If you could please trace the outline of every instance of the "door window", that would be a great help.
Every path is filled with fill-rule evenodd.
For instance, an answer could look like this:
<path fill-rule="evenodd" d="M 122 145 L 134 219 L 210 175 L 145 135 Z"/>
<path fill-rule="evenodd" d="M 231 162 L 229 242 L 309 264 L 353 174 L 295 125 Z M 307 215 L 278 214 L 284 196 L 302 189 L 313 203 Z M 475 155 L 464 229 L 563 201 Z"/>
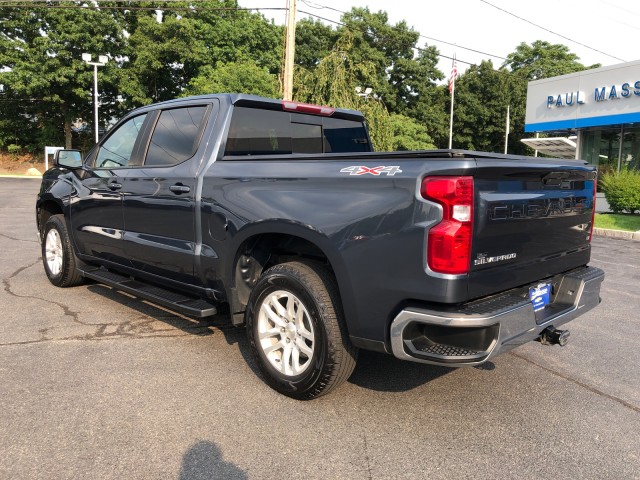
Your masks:
<path fill-rule="evenodd" d="M 169 166 L 183 162 L 194 155 L 198 147 L 205 120 L 206 106 L 193 106 L 189 107 L 177 108 L 162 111 L 155 127 L 146 157 L 145 166 Z"/>
<path fill-rule="evenodd" d="M 147 114 L 142 114 L 131 119 L 124 123 L 107 138 L 100 148 L 94 165 L 98 168 L 112 168 L 125 167 L 130 165 L 135 146 Z"/>

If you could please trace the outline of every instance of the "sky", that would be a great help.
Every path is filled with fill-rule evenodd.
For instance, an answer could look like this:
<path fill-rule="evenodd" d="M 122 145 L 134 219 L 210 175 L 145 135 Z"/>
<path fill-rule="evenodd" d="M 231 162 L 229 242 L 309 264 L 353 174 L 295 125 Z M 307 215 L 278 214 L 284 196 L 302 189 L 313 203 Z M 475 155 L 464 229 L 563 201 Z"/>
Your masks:
<path fill-rule="evenodd" d="M 522 41 L 529 44 L 539 39 L 554 44 L 564 44 L 587 66 L 598 63 L 607 66 L 640 59 L 637 39 L 640 38 L 640 2 L 616 0 L 536 0 L 524 1 L 488 0 L 297 0 L 298 19 L 308 17 L 307 12 L 338 22 L 342 11 L 347 11 L 354 7 L 368 7 L 371 12 L 386 11 L 391 24 L 403 21 L 422 35 L 418 46 L 435 45 L 443 56 L 452 57 L 455 53 L 458 60 L 458 70 L 463 71 L 471 64 L 477 64 L 484 60 L 491 60 L 497 69 Z M 241 7 L 285 7 L 288 0 L 239 0 Z M 279 24 L 284 23 L 284 13 L 277 11 L 261 11 L 264 15 Z M 448 76 L 453 61 L 442 57 L 438 67 Z"/>

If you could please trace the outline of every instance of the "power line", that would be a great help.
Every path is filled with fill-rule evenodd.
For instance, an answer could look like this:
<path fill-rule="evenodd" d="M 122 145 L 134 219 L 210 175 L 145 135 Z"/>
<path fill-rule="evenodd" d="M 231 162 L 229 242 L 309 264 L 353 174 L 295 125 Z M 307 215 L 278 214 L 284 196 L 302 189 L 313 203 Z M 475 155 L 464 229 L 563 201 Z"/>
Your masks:
<path fill-rule="evenodd" d="M 481 2 L 486 4 L 511 16 L 543 30 L 560 37 L 571 42 L 582 46 L 586 48 L 596 52 L 607 56 L 625 63 L 625 60 L 589 46 L 546 28 L 531 21 L 521 17 L 502 8 L 490 3 L 486 0 L 480 0 Z"/>
<path fill-rule="evenodd" d="M 63 3 L 74 3 L 78 4 L 77 7 L 82 7 L 85 5 L 91 7 L 100 7 L 105 3 L 120 3 L 129 5 L 137 3 L 162 3 L 165 7 L 167 4 L 178 3 L 185 4 L 187 8 L 190 4 L 207 3 L 212 3 L 212 0 L 88 0 L 81 2 L 78 0 L 0 0 L 0 4 L 21 3 L 27 3 L 32 5 L 53 7 L 58 6 Z M 210 8 L 251 10 L 259 8 L 239 7 L 210 7 Z M 153 8 L 160 9 L 165 8 L 160 6 L 152 7 Z"/>
<path fill-rule="evenodd" d="M 602 4 L 603 3 L 618 9 L 636 16 L 640 16 L 640 13 L 630 10 L 605 0 L 600 0 Z"/>
<path fill-rule="evenodd" d="M 169 11 L 183 10 L 191 12 L 196 11 L 287 11 L 286 7 L 200 7 L 192 5 L 201 2 L 206 2 L 211 0 L 190 0 L 191 5 L 173 6 L 166 5 L 153 7 L 132 6 L 131 3 L 138 3 L 146 0 L 109 0 L 116 3 L 127 3 L 127 6 L 104 5 L 104 2 L 96 4 L 68 5 L 55 4 L 44 0 L 40 2 L 20 3 L 20 0 L 0 0 L 0 6 L 12 8 L 26 8 L 69 9 L 109 10 L 154 11 L 160 10 Z M 462 49 L 504 60 L 505 57 L 495 55 L 423 35 L 418 34 L 419 37 L 457 47 Z M 312 8 L 332 10 L 342 14 L 348 13 L 328 6 L 300 0 Z M 299 10 L 300 12 L 334 24 L 348 28 L 346 24 L 320 16 L 310 12 Z M 439 57 L 453 60 L 453 57 L 438 53 Z M 472 66 L 474 63 L 456 59 L 461 63 Z M 180 2 L 182 0 L 165 0 L 165 3 Z M 414 48 L 419 51 L 427 50 L 416 46 Z M 364 31 L 362 33 L 373 34 Z"/>
<path fill-rule="evenodd" d="M 242 7 L 198 7 L 193 5 L 177 6 L 167 6 L 147 7 L 127 5 L 128 6 L 122 6 L 98 4 L 99 5 L 85 3 L 81 5 L 62 5 L 42 2 L 42 3 L 31 2 L 26 4 L 17 2 L 14 0 L 0 0 L 0 8 L 39 8 L 48 10 L 63 9 L 92 10 L 118 10 L 141 11 L 155 11 L 159 10 L 168 11 L 176 11 L 183 10 L 192 12 L 203 11 L 281 11 L 287 9 L 282 7 L 250 7 L 246 8 Z M 124 0 L 128 2 L 133 0 Z"/>
<path fill-rule="evenodd" d="M 313 13 L 302 10 L 298 10 L 298 12 L 309 15 L 316 18 L 344 27 L 349 30 L 352 30 L 353 28 L 341 22 L 326 18 Z M 383 39 L 384 37 L 374 34 L 368 31 L 362 29 L 358 31 L 375 39 Z M 453 60 L 453 57 L 437 53 L 436 56 L 443 58 Z M 474 65 L 474 63 L 469 62 L 456 58 L 456 61 L 468 65 Z M 417 50 L 425 52 L 429 50 L 416 46 L 411 47 Z"/>
<path fill-rule="evenodd" d="M 455 43 L 449 42 L 444 40 L 438 39 L 420 34 L 417 35 L 422 38 L 440 43 L 446 44 L 458 48 L 480 54 L 485 55 L 503 60 L 506 60 L 506 58 L 501 56 L 492 54 L 474 49 L 469 47 L 462 46 Z M 334 11 L 342 14 L 346 14 L 347 12 L 328 6 L 319 4 L 314 2 L 310 2 L 305 0 L 301 0 L 301 2 L 312 8 L 321 9 L 325 9 Z M 467 63 L 466 61 L 461 63 Z M 444 57 L 447 58 L 452 58 L 450 57 Z"/>
<path fill-rule="evenodd" d="M 298 12 L 309 15 L 314 17 L 343 27 L 352 30 L 352 28 L 341 22 L 326 18 L 313 13 L 302 10 L 298 10 Z M 472 66 L 477 64 L 442 54 L 438 53 L 436 56 Z M 516 73 L 501 69 L 494 69 L 493 71 L 502 75 L 517 77 Z M 378 36 L 366 30 L 361 29 L 360 32 L 373 38 L 378 39 L 384 38 L 385 37 Z M 416 46 L 411 47 L 419 51 L 426 52 L 427 49 Z M 339 11 L 330 7 L 326 7 L 326 8 Z M 300 0 L 306 3 L 304 0 Z"/>

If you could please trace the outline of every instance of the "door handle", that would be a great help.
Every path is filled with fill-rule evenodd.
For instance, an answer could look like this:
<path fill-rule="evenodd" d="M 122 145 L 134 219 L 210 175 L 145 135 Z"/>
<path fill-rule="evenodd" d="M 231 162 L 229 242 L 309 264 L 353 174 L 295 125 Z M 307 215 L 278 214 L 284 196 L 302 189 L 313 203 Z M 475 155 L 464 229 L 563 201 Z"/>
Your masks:
<path fill-rule="evenodd" d="M 114 190 L 118 190 L 122 188 L 122 184 L 119 183 L 115 181 L 112 181 L 107 185 L 109 189 Z"/>
<path fill-rule="evenodd" d="M 190 187 L 186 185 L 178 184 L 170 186 L 170 190 L 175 193 L 177 194 L 188 193 L 190 192 Z"/>

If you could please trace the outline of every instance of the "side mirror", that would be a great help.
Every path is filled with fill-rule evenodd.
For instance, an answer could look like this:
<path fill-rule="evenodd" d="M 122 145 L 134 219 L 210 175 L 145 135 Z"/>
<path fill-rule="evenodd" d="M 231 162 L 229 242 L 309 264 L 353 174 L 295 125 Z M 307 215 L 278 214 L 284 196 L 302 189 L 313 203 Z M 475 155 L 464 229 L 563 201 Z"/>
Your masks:
<path fill-rule="evenodd" d="M 78 168 L 82 166 L 82 156 L 80 150 L 57 150 L 54 155 L 54 165 L 68 168 L 73 169 Z"/>

